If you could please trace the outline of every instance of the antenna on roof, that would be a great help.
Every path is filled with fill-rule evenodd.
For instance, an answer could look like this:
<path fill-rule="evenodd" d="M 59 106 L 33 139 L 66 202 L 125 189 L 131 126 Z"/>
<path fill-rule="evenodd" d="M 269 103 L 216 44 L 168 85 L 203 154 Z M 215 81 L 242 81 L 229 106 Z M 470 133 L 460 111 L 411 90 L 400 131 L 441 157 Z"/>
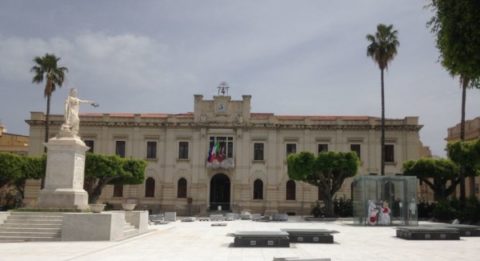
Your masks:
<path fill-rule="evenodd" d="M 218 92 L 217 94 L 220 95 L 224 96 L 227 95 L 228 97 L 228 89 L 230 88 L 226 82 L 224 80 L 223 83 L 222 81 L 218 87 L 217 86 Z"/>

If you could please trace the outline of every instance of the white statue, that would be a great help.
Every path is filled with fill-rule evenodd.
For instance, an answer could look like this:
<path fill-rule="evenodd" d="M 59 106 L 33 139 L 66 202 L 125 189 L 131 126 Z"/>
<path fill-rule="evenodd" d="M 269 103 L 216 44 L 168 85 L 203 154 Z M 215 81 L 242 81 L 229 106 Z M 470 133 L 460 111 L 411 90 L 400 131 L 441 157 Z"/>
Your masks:
<path fill-rule="evenodd" d="M 65 102 L 64 123 L 61 128 L 61 133 L 68 133 L 73 136 L 77 136 L 79 129 L 79 111 L 80 103 L 86 103 L 90 104 L 94 107 L 98 107 L 99 105 L 93 101 L 87 100 L 82 100 L 77 97 L 77 90 L 74 88 L 72 88 Z"/>

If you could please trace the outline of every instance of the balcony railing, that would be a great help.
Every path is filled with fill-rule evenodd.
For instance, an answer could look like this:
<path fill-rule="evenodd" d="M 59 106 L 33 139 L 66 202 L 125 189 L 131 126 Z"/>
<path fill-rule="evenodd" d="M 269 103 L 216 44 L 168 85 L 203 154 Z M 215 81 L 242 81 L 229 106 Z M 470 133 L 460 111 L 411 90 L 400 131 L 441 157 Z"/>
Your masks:
<path fill-rule="evenodd" d="M 210 162 L 207 161 L 206 163 L 206 167 L 208 168 L 217 169 L 231 169 L 235 167 L 234 159 L 232 158 L 228 158 L 221 161 L 215 160 L 214 160 Z"/>

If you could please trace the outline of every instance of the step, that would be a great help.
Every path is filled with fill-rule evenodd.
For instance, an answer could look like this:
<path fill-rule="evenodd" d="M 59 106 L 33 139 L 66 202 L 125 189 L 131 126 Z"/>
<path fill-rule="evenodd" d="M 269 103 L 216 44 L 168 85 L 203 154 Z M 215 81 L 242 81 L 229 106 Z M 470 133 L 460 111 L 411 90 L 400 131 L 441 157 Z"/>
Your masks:
<path fill-rule="evenodd" d="M 0 242 L 19 242 L 38 241 L 60 241 L 60 238 L 54 237 L 48 237 L 38 236 L 32 237 L 14 236 L 4 236 L 0 237 Z"/>
<path fill-rule="evenodd" d="M 12 211 L 11 213 L 10 211 L 10 216 L 55 216 L 62 217 L 63 215 L 63 213 L 61 212 L 30 212 L 16 211 Z"/>
<path fill-rule="evenodd" d="M 63 214 L 62 216 L 54 215 L 56 216 L 48 215 L 10 215 L 6 218 L 23 219 L 63 219 Z"/>
<path fill-rule="evenodd" d="M 16 228 L 20 227 L 25 228 L 52 228 L 59 229 L 63 226 L 61 224 L 55 223 L 40 223 L 34 224 L 16 223 L 10 223 L 8 224 L 4 224 L 0 226 L 0 228 Z"/>
<path fill-rule="evenodd" d="M 64 221 L 61 219 L 24 219 L 26 220 L 18 219 L 7 219 L 4 224 L 7 223 L 24 223 L 34 224 L 38 223 L 51 224 L 56 224 L 56 223 L 60 224 Z"/>
<path fill-rule="evenodd" d="M 33 232 L 25 231 L 21 232 L 15 231 L 0 231 L 0 236 L 5 235 L 5 236 L 12 235 L 16 235 L 20 236 L 25 235 L 30 235 L 47 236 L 54 236 L 61 233 L 60 231 L 37 231 Z"/>
<path fill-rule="evenodd" d="M 4 227 L 0 226 L 0 232 L 46 232 L 57 233 L 62 230 L 60 229 L 62 228 L 53 227 L 55 228 L 47 228 L 29 227 L 31 228 L 25 227 Z"/>
<path fill-rule="evenodd" d="M 136 229 L 131 229 L 127 230 L 124 230 L 123 233 L 124 237 L 128 237 L 138 234 L 138 230 Z"/>

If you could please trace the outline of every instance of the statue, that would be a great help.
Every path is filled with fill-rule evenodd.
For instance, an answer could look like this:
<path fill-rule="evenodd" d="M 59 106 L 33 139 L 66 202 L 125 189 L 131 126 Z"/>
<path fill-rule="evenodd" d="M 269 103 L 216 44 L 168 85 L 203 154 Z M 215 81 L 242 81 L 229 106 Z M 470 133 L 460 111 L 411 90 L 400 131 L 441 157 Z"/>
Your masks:
<path fill-rule="evenodd" d="M 77 136 L 79 129 L 79 111 L 80 103 L 86 103 L 90 104 L 94 107 L 98 107 L 99 105 L 93 101 L 87 100 L 82 100 L 77 97 L 77 90 L 74 88 L 72 88 L 65 102 L 64 122 L 61 127 L 61 136 Z M 69 134 L 71 135 L 64 135 Z"/>

